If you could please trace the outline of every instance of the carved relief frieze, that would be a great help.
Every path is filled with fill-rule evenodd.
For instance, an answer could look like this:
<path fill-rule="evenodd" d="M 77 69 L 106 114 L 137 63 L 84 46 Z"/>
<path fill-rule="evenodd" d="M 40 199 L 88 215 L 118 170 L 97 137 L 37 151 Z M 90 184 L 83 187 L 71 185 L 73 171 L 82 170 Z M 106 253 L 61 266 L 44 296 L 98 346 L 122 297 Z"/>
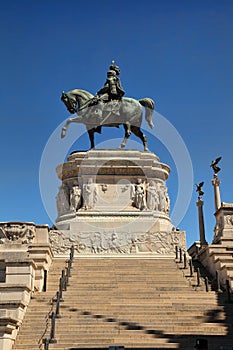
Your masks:
<path fill-rule="evenodd" d="M 68 233 L 60 231 L 54 230 L 50 232 L 50 239 L 53 250 L 55 254 L 65 254 L 69 253 L 70 246 L 73 244 L 77 253 L 82 254 L 128 254 L 146 253 L 167 254 L 173 254 L 176 244 L 185 249 L 186 245 L 185 238 L 185 233 L 181 231 L 177 232 L 176 231 L 168 232 L 148 232 L 144 233 L 140 232 L 115 232 L 117 231 L 88 232 Z"/>
<path fill-rule="evenodd" d="M 169 216 L 170 206 L 170 201 L 165 183 L 161 181 L 149 180 L 145 178 L 139 178 L 133 182 L 119 184 L 97 183 L 92 178 L 82 181 L 81 186 L 75 178 L 69 182 L 63 182 L 59 189 L 56 199 L 58 216 L 60 222 L 62 216 L 71 213 L 75 213 L 80 210 L 84 210 L 86 211 L 96 209 L 100 206 L 107 205 L 110 211 L 113 206 L 113 211 L 117 211 L 117 209 L 127 211 L 131 209 L 132 210 L 162 212 Z M 104 197 L 100 194 L 104 194 Z"/>

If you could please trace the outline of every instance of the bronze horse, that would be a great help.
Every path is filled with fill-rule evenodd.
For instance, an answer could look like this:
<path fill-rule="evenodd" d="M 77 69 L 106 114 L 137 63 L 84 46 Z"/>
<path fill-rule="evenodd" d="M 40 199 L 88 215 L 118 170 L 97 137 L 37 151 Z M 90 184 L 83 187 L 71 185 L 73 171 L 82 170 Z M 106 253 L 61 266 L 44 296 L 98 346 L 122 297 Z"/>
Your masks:
<path fill-rule="evenodd" d="M 63 91 L 61 98 L 67 109 L 72 114 L 77 113 L 77 116 L 73 118 L 69 118 L 62 129 L 61 138 L 65 136 L 68 125 L 73 122 L 85 124 L 88 132 L 91 145 L 91 149 L 95 147 L 94 138 L 94 133 L 97 132 L 101 133 L 101 126 L 118 127 L 122 124 L 125 130 L 125 136 L 119 148 L 124 148 L 131 132 L 140 138 L 144 146 L 144 150 L 148 152 L 148 146 L 146 136 L 140 129 L 142 121 L 142 105 L 146 108 L 145 118 L 151 128 L 153 128 L 152 117 L 154 106 L 154 101 L 149 98 L 145 98 L 138 101 L 132 98 L 123 98 L 119 101 L 115 101 L 103 102 L 90 93 L 83 90 L 75 89 L 65 93 Z"/>

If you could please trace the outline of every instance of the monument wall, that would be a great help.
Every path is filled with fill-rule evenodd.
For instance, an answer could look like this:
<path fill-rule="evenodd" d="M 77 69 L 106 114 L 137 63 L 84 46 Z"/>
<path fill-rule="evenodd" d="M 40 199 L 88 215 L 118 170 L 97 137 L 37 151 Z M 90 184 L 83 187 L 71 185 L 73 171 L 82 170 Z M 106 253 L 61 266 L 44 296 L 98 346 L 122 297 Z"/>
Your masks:
<path fill-rule="evenodd" d="M 37 225 L 27 222 L 1 222 L 0 225 L 0 316 L 0 349 L 10 349 L 14 343 L 17 333 L 21 325 L 29 303 L 32 296 L 35 291 L 42 291 L 46 283 L 45 279 L 46 275 L 45 271 L 49 271 L 53 256 L 49 239 L 49 229 L 47 225 Z"/>

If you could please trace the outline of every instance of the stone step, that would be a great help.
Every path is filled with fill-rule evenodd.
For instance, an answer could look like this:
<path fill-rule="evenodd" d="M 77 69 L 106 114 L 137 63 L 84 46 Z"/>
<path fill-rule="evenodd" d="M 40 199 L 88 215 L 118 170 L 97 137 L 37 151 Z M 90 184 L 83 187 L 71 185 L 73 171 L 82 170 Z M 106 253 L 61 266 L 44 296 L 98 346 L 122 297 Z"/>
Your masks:
<path fill-rule="evenodd" d="M 164 326 L 168 327 L 172 326 L 175 321 L 177 326 L 191 326 L 189 327 L 195 326 L 196 329 L 201 329 L 200 321 L 204 322 L 204 318 L 200 318 L 197 320 L 186 318 L 188 319 L 177 319 L 163 320 L 163 322 L 158 321 L 156 322 L 153 320 L 155 319 L 137 318 L 138 317 L 124 318 L 123 317 L 118 319 L 118 320 L 114 322 L 110 322 L 106 321 L 100 324 L 92 321 L 88 322 L 74 321 L 72 326 L 69 326 L 69 329 L 72 329 L 72 327 L 76 327 L 76 332 L 79 328 L 82 329 L 82 327 L 91 329 L 93 326 L 97 329 L 101 329 L 104 327 L 111 328 L 111 323 L 113 323 L 120 327 L 122 324 L 126 324 L 135 323 L 139 324 L 143 327 L 155 326 L 158 327 L 164 327 Z M 217 327 L 221 328 L 226 326 L 229 329 L 233 329 L 230 323 L 226 324 L 224 320 L 220 320 L 217 324 Z M 45 330 L 46 323 L 42 324 L 41 325 L 33 324 L 33 329 L 35 329 L 39 332 L 40 330 L 41 332 Z M 24 330 L 24 337 L 26 336 L 28 331 L 29 337 L 31 330 L 30 326 L 29 324 L 21 328 Z M 111 315 L 111 319 L 115 319 L 114 315 Z M 209 323 L 208 326 L 213 326 L 212 323 Z M 121 327 L 127 327 L 126 325 Z"/>
<path fill-rule="evenodd" d="M 195 331 L 197 332 L 204 329 L 214 329 L 214 331 L 220 332 L 232 329 L 232 324 L 223 323 L 202 323 L 201 325 L 196 322 L 186 322 L 182 321 L 178 322 L 174 325 L 174 322 L 167 322 L 145 322 L 142 324 L 135 322 L 136 325 L 132 322 L 125 326 L 121 326 L 119 322 L 111 322 L 110 326 L 106 322 L 102 324 L 95 325 L 94 335 L 100 332 L 108 332 L 106 331 L 112 332 L 113 327 L 116 328 L 116 332 L 119 333 L 125 332 L 128 328 L 132 329 L 136 328 L 141 327 L 145 329 L 150 329 L 152 326 L 159 330 L 178 330 L 182 333 L 191 330 L 195 327 Z M 56 322 L 56 330 L 59 334 L 68 333 L 68 334 L 75 333 L 81 334 L 82 333 L 90 332 L 91 327 L 89 327 L 85 324 L 79 324 L 78 327 L 75 323 L 69 326 L 69 331 L 63 328 L 64 322 L 62 323 Z M 127 321 L 123 323 L 128 323 Z M 137 331 L 141 331 L 140 329 Z"/>
<path fill-rule="evenodd" d="M 141 271 L 142 272 L 138 271 L 137 273 L 132 273 L 132 271 L 125 271 L 125 273 L 119 273 L 115 271 L 110 268 L 106 269 L 106 271 L 100 267 L 98 268 L 101 269 L 101 272 L 89 271 L 75 271 L 71 268 L 70 274 L 76 278 L 82 279 L 86 277 L 88 279 L 92 278 L 97 280 L 100 278 L 98 277 L 103 277 L 107 282 L 108 278 L 110 280 L 114 280 L 131 278 L 134 280 L 138 278 L 141 279 L 150 281 L 151 280 L 156 280 L 159 278 L 165 278 L 173 280 L 178 279 L 178 281 L 182 281 L 184 284 L 186 280 L 179 278 L 184 276 L 185 275 L 189 276 L 189 271 L 187 271 L 175 270 L 170 272 L 165 269 L 160 269 L 160 271 L 153 271 L 149 272 L 146 276 L 144 276 L 145 272 L 147 273 L 146 269 Z M 193 276 L 194 277 L 196 276 L 196 272 Z"/>
<path fill-rule="evenodd" d="M 190 293 L 190 288 L 186 289 L 177 288 L 169 289 L 165 287 L 155 288 L 148 288 L 145 284 L 145 289 L 141 288 L 133 288 L 129 287 L 121 288 L 115 288 L 99 287 L 88 289 L 83 288 L 79 288 L 75 291 L 68 290 L 63 292 L 63 297 L 67 297 L 72 298 L 78 300 L 83 297 L 96 297 L 98 298 L 102 296 L 102 299 L 104 293 L 111 295 L 111 298 L 119 299 L 126 294 L 127 299 L 130 296 L 134 297 L 138 295 L 145 296 L 149 299 L 153 300 L 161 298 L 166 299 L 178 299 L 182 297 L 184 301 L 195 298 L 197 300 L 204 300 L 212 302 L 216 302 L 217 298 L 214 292 L 204 293 L 201 291 L 193 291 L 193 293 Z M 46 301 L 41 299 L 37 299 L 37 303 L 41 302 Z M 53 293 L 47 300 L 51 300 L 55 293 Z"/>
<path fill-rule="evenodd" d="M 218 301 L 217 295 L 200 290 L 193 290 L 193 294 L 186 289 L 178 289 L 174 288 L 170 291 L 167 287 L 155 288 L 152 291 L 150 288 L 147 294 L 146 291 L 134 288 L 131 291 L 130 287 L 122 290 L 116 287 L 115 289 L 103 288 L 99 289 L 97 286 L 96 289 L 84 290 L 86 289 L 71 291 L 72 290 L 63 291 L 62 294 L 63 299 L 70 300 L 77 302 L 84 299 L 88 302 L 88 298 L 97 299 L 101 299 L 105 302 L 107 294 L 111 299 L 113 301 L 117 301 L 130 298 L 134 299 L 138 297 L 141 298 L 145 298 L 153 302 L 157 300 L 160 301 L 162 299 L 166 301 L 167 299 L 170 303 L 173 300 L 181 299 L 185 302 L 190 300 L 199 301 L 205 301 L 210 304 L 215 303 Z M 57 291 L 53 291 L 48 298 L 36 298 L 32 301 L 32 305 L 48 304 L 55 300 Z M 188 289 L 192 289 L 191 285 Z"/>
<path fill-rule="evenodd" d="M 125 324 L 127 325 L 131 323 L 135 323 L 140 324 L 143 326 L 150 325 L 169 325 L 173 325 L 175 320 L 178 326 L 182 324 L 191 326 L 195 325 L 195 327 L 200 328 L 199 323 L 205 321 L 205 318 L 201 318 L 197 319 L 193 318 L 193 319 L 188 318 L 172 319 L 168 320 L 168 319 L 162 321 L 162 322 L 158 321 L 156 322 L 153 318 L 149 318 L 131 317 L 127 318 L 122 316 L 117 319 L 115 315 L 109 315 L 109 318 L 107 315 L 104 322 L 87 321 L 82 322 L 81 320 L 75 320 L 71 318 L 67 321 L 73 320 L 73 324 L 77 327 L 91 327 L 95 326 L 101 328 L 103 324 L 106 325 L 113 324 L 120 326 Z M 40 325 L 33 323 L 33 329 L 41 330 L 45 331 L 46 322 Z M 225 320 L 221 319 L 220 320 L 216 319 L 216 324 L 221 328 L 226 325 Z M 26 332 L 30 330 L 30 325 L 28 324 L 21 328 Z M 231 329 L 231 323 L 227 323 L 227 329 Z M 112 319 L 116 321 L 111 322 L 106 320 Z M 210 323 L 207 325 L 212 325 L 211 321 Z M 55 323 L 58 324 L 58 322 Z"/>
<path fill-rule="evenodd" d="M 166 314 L 170 315 L 172 311 L 172 313 L 176 314 L 180 313 L 182 314 L 186 314 L 192 311 L 192 315 L 200 312 L 204 315 L 208 313 L 213 314 L 214 309 L 214 314 L 221 313 L 225 311 L 223 307 L 214 307 L 215 305 L 210 306 L 204 305 L 200 306 L 195 304 L 196 305 L 188 305 L 180 303 L 174 303 L 169 305 L 167 304 L 149 305 L 151 304 L 144 305 L 143 309 L 133 304 L 129 305 L 113 304 L 105 305 L 104 303 L 99 305 L 92 305 L 87 304 L 86 307 L 84 305 L 70 304 L 67 305 L 60 305 L 60 312 L 64 314 L 66 313 L 73 314 L 77 312 L 81 314 L 82 312 L 84 315 L 95 314 L 100 314 L 104 315 L 106 313 L 117 314 L 121 315 L 122 314 L 132 315 L 139 314 L 139 315 L 143 313 L 147 315 Z"/>
<path fill-rule="evenodd" d="M 136 319 L 140 318 L 140 320 L 144 320 L 144 319 L 152 321 L 156 320 L 155 313 L 148 313 L 150 312 L 145 313 L 136 311 L 128 313 L 126 312 L 115 312 L 108 309 L 108 313 L 100 312 L 102 310 L 93 310 L 93 312 L 88 311 L 89 315 L 87 316 L 91 316 L 94 323 L 94 319 L 103 318 L 101 319 L 112 317 L 118 320 L 123 320 L 121 319 L 129 320 Z M 184 320 L 194 320 L 195 318 L 199 319 L 201 318 L 205 319 L 205 315 L 203 315 L 203 312 L 193 312 L 190 316 L 190 310 L 183 312 L 180 310 L 176 312 L 169 313 L 164 310 L 157 312 L 156 315 L 162 317 L 161 323 L 164 320 L 177 319 L 177 322 L 179 319 Z M 62 318 L 67 316 L 71 319 L 72 317 L 80 319 L 80 321 L 77 320 L 76 322 L 83 322 L 82 316 L 83 316 L 82 312 L 66 311 L 61 309 L 60 311 L 60 315 Z M 38 320 L 42 317 L 37 313 L 30 315 L 30 319 L 24 321 L 24 325 L 38 324 Z M 225 311 L 220 311 L 215 317 L 215 319 L 219 319 L 223 317 Z M 91 321 L 85 319 L 85 323 L 90 323 Z M 208 314 L 212 310 L 206 310 Z M 233 315 L 228 318 L 232 319 Z M 43 318 L 45 319 L 45 314 Z"/>
<path fill-rule="evenodd" d="M 97 309 L 95 306 L 91 307 L 87 304 L 86 306 L 80 306 L 76 304 L 69 304 L 67 307 L 70 309 L 78 309 L 84 312 L 91 312 L 94 314 L 104 314 L 109 315 L 110 312 L 113 315 L 120 314 L 125 314 L 125 311 L 120 311 L 125 308 L 121 305 L 113 305 L 105 306 L 103 303 L 103 307 L 101 309 Z M 167 310 L 168 311 L 175 310 L 177 314 L 178 313 L 183 312 L 193 312 L 193 310 L 201 309 L 199 304 L 188 305 L 184 304 L 175 304 L 167 305 L 169 304 L 160 305 L 159 303 L 156 305 L 152 305 L 148 303 L 144 303 L 145 307 L 145 314 L 146 312 L 146 308 L 150 307 L 152 308 L 153 307 L 154 313 L 157 314 L 156 309 L 157 309 L 159 311 L 164 310 L 165 315 Z M 131 309 L 128 309 L 128 315 L 137 314 L 138 309 L 135 301 L 135 305 L 131 304 Z M 212 313 L 210 312 L 214 309 L 214 305 L 211 307 L 201 307 L 202 313 L 203 314 Z M 61 315 L 66 313 L 66 306 L 62 306 L 60 307 L 60 311 Z M 154 307 L 156 308 L 155 310 Z"/>
<path fill-rule="evenodd" d="M 71 285 L 75 283 L 78 286 L 102 286 L 100 285 L 107 286 L 111 287 L 110 286 L 114 287 L 119 286 L 123 286 L 129 283 L 130 283 L 135 286 L 139 286 L 145 283 L 146 284 L 150 286 L 169 285 L 172 287 L 176 286 L 185 287 L 189 286 L 189 281 L 181 281 L 176 279 L 172 279 L 170 280 L 166 278 L 157 279 L 153 280 L 143 280 L 142 278 L 137 280 L 135 279 L 128 278 L 122 279 L 113 279 L 111 280 L 107 278 L 106 279 L 101 281 L 100 279 L 86 279 L 85 281 L 85 278 L 81 279 L 76 279 L 71 277 L 69 280 L 69 285 Z M 50 285 L 55 287 L 59 285 L 59 281 L 57 284 L 56 282 Z"/>
<path fill-rule="evenodd" d="M 139 295 L 139 293 L 128 293 L 126 294 L 119 292 L 118 295 L 111 295 L 111 302 L 119 303 L 119 301 L 124 301 L 128 302 L 130 298 L 133 301 L 137 299 L 146 299 L 152 303 L 161 302 L 166 302 L 170 303 L 180 301 L 181 297 L 180 296 L 172 295 L 171 294 L 168 296 L 161 293 L 157 295 L 151 295 L 149 296 L 145 293 Z M 77 293 L 77 295 L 65 293 L 63 291 L 62 298 L 66 301 L 70 301 L 73 303 L 89 302 L 87 300 L 91 298 L 94 301 L 101 301 L 101 299 L 104 303 L 106 299 L 99 293 L 88 293 L 90 292 L 84 293 Z M 214 297 L 209 299 L 200 295 L 193 295 L 193 299 L 191 296 L 186 296 L 182 299 L 183 303 L 192 302 L 194 303 L 202 301 L 206 301 L 206 303 L 211 305 L 216 303 L 217 300 Z M 52 298 L 47 301 L 37 301 L 34 305 L 46 304 L 48 305 L 52 303 Z M 111 291 L 103 290 L 103 292 L 107 291 L 110 297 Z M 56 299 L 54 293 L 54 300 Z"/>
<path fill-rule="evenodd" d="M 222 255 L 221 258 L 217 258 L 214 260 L 217 264 L 217 262 L 224 263 L 230 263 L 230 265 L 233 261 L 233 257 L 232 256 L 224 258 Z"/>
<path fill-rule="evenodd" d="M 126 292 L 130 295 L 130 293 L 134 292 L 134 294 L 137 290 L 137 287 L 135 287 L 131 285 L 127 287 L 127 286 L 123 288 L 118 288 L 118 286 L 112 287 L 106 287 L 100 286 L 100 290 L 98 285 L 94 285 L 96 286 L 90 286 L 86 289 L 85 287 L 79 288 L 79 285 L 75 290 L 75 291 L 69 290 L 69 286 L 67 287 L 68 293 L 64 291 L 64 294 L 66 294 L 74 295 L 76 291 L 83 291 L 88 293 L 90 290 L 90 295 L 94 292 L 98 293 L 98 290 L 106 291 L 106 293 L 110 293 L 115 292 L 116 294 L 118 290 L 123 293 Z M 185 286 L 169 286 L 169 284 L 161 284 L 159 287 L 159 285 L 155 287 L 154 286 L 152 290 L 149 290 L 149 292 L 157 294 L 165 294 L 165 292 L 174 294 L 177 292 L 184 292 L 184 294 L 190 290 L 191 289 L 189 285 Z M 201 296 L 201 293 L 205 292 L 204 290 L 200 289 L 196 290 L 194 290 L 194 294 L 195 292 L 198 297 L 198 292 Z M 145 284 L 145 289 L 143 294 L 146 294 L 146 286 Z M 58 291 L 58 288 L 53 289 Z M 210 296 L 211 298 L 211 294 L 210 292 Z M 50 294 L 51 296 L 54 294 Z"/>
<path fill-rule="evenodd" d="M 72 272 L 77 274 L 79 272 L 87 274 L 90 273 L 100 273 L 100 274 L 104 272 L 109 273 L 110 271 L 115 273 L 119 275 L 123 275 L 132 274 L 132 275 L 141 274 L 145 271 L 150 275 L 157 274 L 161 274 L 163 270 L 164 272 L 165 270 L 167 274 L 173 274 L 171 273 L 180 274 L 185 271 L 187 272 L 190 270 L 187 268 L 185 269 L 181 267 L 175 266 L 145 266 L 147 265 L 139 266 L 138 265 L 123 267 L 119 266 L 118 268 L 113 267 L 115 266 L 108 265 L 79 266 L 73 264 L 71 268 Z M 63 265 L 67 267 L 67 264 Z"/>
<path fill-rule="evenodd" d="M 85 299 L 85 296 L 72 297 L 65 295 L 62 296 L 64 300 L 65 306 L 69 301 L 69 306 L 82 305 L 86 307 L 91 303 L 87 301 L 89 300 L 93 303 L 105 304 L 107 309 L 109 306 L 113 307 L 128 306 L 132 306 L 137 307 L 139 302 L 145 302 L 144 305 L 145 306 L 151 305 L 151 307 L 155 307 L 157 305 L 166 305 L 170 306 L 179 305 L 186 305 L 187 303 L 191 306 L 198 305 L 202 302 L 206 301 L 205 307 L 209 307 L 217 305 L 214 300 L 210 300 L 198 298 L 185 298 L 181 300 L 180 298 L 169 298 L 157 297 L 153 298 L 149 297 L 149 299 L 145 294 L 144 296 L 130 295 L 122 297 L 120 295 L 117 297 L 111 297 L 111 302 L 106 303 L 101 295 L 93 297 L 92 295 L 88 294 Z M 45 307 L 52 304 L 50 303 L 46 303 Z M 60 303 L 62 308 L 64 303 Z M 38 306 L 42 303 L 38 303 L 37 306 Z M 43 307 L 43 305 L 40 306 Z"/>
<path fill-rule="evenodd" d="M 73 280 L 74 281 L 80 284 L 85 284 L 85 280 L 88 284 L 104 283 L 102 284 L 112 284 L 127 283 L 129 282 L 138 284 L 143 283 L 147 283 L 152 285 L 154 284 L 158 284 L 158 282 L 161 282 L 175 284 L 180 284 L 185 285 L 189 284 L 189 280 L 180 280 L 180 277 L 174 276 L 174 275 L 170 277 L 168 276 L 153 276 L 153 278 L 148 278 L 150 279 L 143 278 L 143 276 L 126 276 L 122 277 L 116 276 L 114 278 L 110 277 L 107 276 L 109 275 L 101 276 L 90 276 L 76 277 L 72 274 L 69 280 L 71 284 Z M 100 283 L 100 278 L 102 278 L 102 280 Z M 53 285 L 57 283 L 54 281 Z"/>
<path fill-rule="evenodd" d="M 85 277 L 84 272 L 82 276 L 80 271 L 76 273 L 71 270 L 71 276 L 77 278 L 81 280 L 85 278 L 88 280 L 93 278 L 93 279 L 97 280 L 101 277 L 103 277 L 106 281 L 110 280 L 111 281 L 122 280 L 126 280 L 130 279 L 134 280 L 141 279 L 149 281 L 158 280 L 158 278 L 165 279 L 169 279 L 173 280 L 178 279 L 178 281 L 180 280 L 180 276 L 182 276 L 181 274 L 176 271 L 169 273 L 164 274 L 164 273 L 157 273 L 155 272 L 147 277 L 143 276 L 143 273 L 134 274 L 130 274 L 130 271 L 126 273 L 125 274 L 125 275 L 118 274 L 110 269 L 105 273 L 100 273 L 98 274 L 93 272 L 86 275 Z M 185 280 L 182 280 L 183 283 L 185 283 Z M 161 270 L 163 271 L 165 272 L 165 270 Z"/>
<path fill-rule="evenodd" d="M 56 338 L 58 344 L 66 346 L 70 343 L 74 344 L 87 343 L 85 344 L 96 343 L 100 343 L 101 341 L 106 344 L 106 343 L 110 344 L 116 342 L 126 344 L 133 341 L 137 343 L 145 344 L 149 342 L 149 343 L 153 341 L 155 345 L 163 344 L 168 342 L 168 337 L 166 340 L 166 336 L 160 338 L 159 335 L 153 334 L 146 334 L 136 335 L 135 332 L 131 331 L 126 332 L 126 334 L 121 334 L 116 331 L 114 332 L 106 332 L 102 331 L 99 335 L 98 333 L 91 337 L 90 337 L 88 332 L 81 334 L 77 334 L 77 338 L 72 334 L 68 334 L 67 337 L 64 337 L 65 333 L 63 334 L 59 334 L 55 335 L 55 340 Z M 18 343 L 17 347 L 18 346 L 25 344 L 25 346 L 36 343 L 36 339 L 25 339 L 25 342 Z"/>
<path fill-rule="evenodd" d="M 184 338 L 182 337 L 180 338 L 176 336 L 169 339 L 164 339 L 164 342 L 160 344 L 156 343 L 156 339 L 152 339 L 150 343 L 148 340 L 145 344 L 141 343 L 137 343 L 132 339 L 125 341 L 124 337 L 121 343 L 119 343 L 119 339 L 111 339 L 106 342 L 104 340 L 100 341 L 97 339 L 92 342 L 87 343 L 75 342 L 70 342 L 64 345 L 58 342 L 55 344 L 50 344 L 49 349 L 69 350 L 72 349 L 88 349 L 96 350 L 98 349 L 107 350 L 110 345 L 125 345 L 127 350 L 138 350 L 146 348 L 149 349 L 170 349 L 181 348 L 187 350 L 192 350 L 195 343 L 196 336 L 188 335 Z M 209 342 L 209 348 L 212 350 L 216 350 L 223 345 L 228 346 L 232 346 L 232 340 L 226 342 L 226 338 L 221 336 L 215 337 L 211 337 L 205 336 Z M 28 346 L 20 345 L 15 349 L 22 350 L 20 349 L 29 350 L 38 350 L 38 345 L 31 344 Z"/>
<path fill-rule="evenodd" d="M 108 350 L 110 345 L 111 346 L 122 345 L 122 343 L 116 342 L 111 339 L 106 340 L 108 341 L 101 341 L 97 340 L 92 343 L 86 344 L 88 343 L 74 343 L 70 342 L 64 346 L 64 345 L 58 343 L 49 345 L 49 349 L 63 350 L 78 349 L 98 350 L 99 349 Z M 157 345 L 153 342 L 154 343 L 141 344 L 137 344 L 134 342 L 130 342 L 132 343 L 127 343 L 127 350 L 135 350 L 135 349 L 139 350 L 144 348 L 149 349 L 155 349 L 156 345 L 156 349 L 178 349 L 180 344 L 168 342 L 170 343 L 162 343 Z M 35 346 L 31 345 L 27 347 L 23 346 L 15 348 L 15 350 L 38 350 L 38 345 Z"/>

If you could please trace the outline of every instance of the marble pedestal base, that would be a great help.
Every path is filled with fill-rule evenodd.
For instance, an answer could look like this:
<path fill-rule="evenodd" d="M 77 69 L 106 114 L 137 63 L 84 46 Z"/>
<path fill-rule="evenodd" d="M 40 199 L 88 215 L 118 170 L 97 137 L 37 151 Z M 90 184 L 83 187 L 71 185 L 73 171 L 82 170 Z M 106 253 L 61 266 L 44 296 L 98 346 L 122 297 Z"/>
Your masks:
<path fill-rule="evenodd" d="M 168 177 L 170 170 L 168 166 L 160 162 L 154 153 L 129 150 L 94 150 L 86 152 L 75 152 L 68 157 L 68 161 L 57 168 L 57 173 L 62 182 L 61 188 L 57 198 L 58 216 L 56 223 L 56 229 L 50 232 L 50 238 L 54 253 L 58 255 L 68 254 L 70 245 L 74 243 L 76 254 L 82 255 L 141 254 L 174 254 L 175 245 L 185 247 L 185 232 L 176 231 L 172 224 L 169 216 L 170 202 L 165 181 Z M 75 200 L 74 193 L 78 193 Z"/>

